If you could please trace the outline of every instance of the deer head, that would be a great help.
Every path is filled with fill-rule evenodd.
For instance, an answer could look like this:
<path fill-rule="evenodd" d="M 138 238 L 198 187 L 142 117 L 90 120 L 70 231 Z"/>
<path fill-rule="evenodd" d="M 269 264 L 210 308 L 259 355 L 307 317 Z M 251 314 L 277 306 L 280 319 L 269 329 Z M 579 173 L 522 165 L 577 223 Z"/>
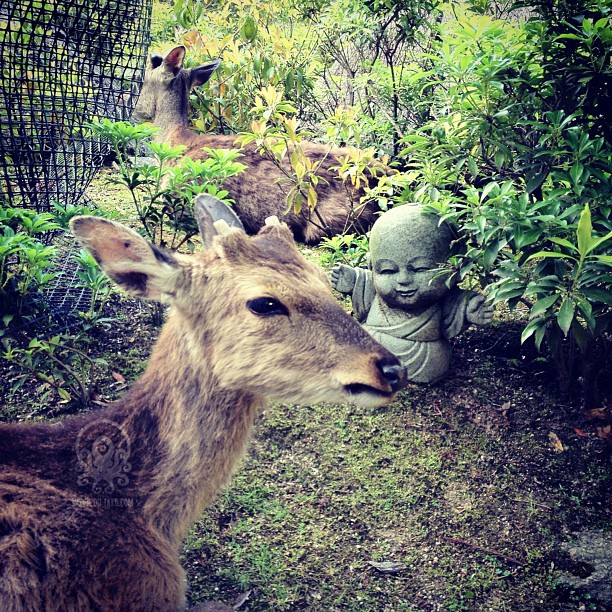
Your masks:
<path fill-rule="evenodd" d="M 230 228 L 226 222 L 203 254 L 191 256 L 166 252 L 149 244 L 135 232 L 114 222 L 94 217 L 80 217 L 73 220 L 72 228 L 77 238 L 94 256 L 108 276 L 129 293 L 145 298 L 168 301 L 173 305 L 172 322 L 185 341 L 193 369 L 202 369 L 202 376 L 212 376 L 220 389 L 243 392 L 253 396 L 297 403 L 351 401 L 365 405 L 379 405 L 387 402 L 404 383 L 404 373 L 396 357 L 377 343 L 334 300 L 328 278 L 322 269 L 305 259 L 296 248 L 291 232 L 286 225 L 271 221 L 255 236 L 249 238 L 241 228 Z M 211 235 L 214 221 L 206 205 L 207 195 L 196 201 L 195 209 L 203 236 Z"/>
<path fill-rule="evenodd" d="M 163 56 L 152 54 L 148 58 L 142 87 L 137 104 L 133 112 L 133 116 L 140 121 L 149 121 L 164 129 L 183 127 L 188 124 L 189 93 L 192 88 L 206 83 L 220 63 L 220 60 L 215 60 L 201 66 L 189 69 L 182 68 L 186 50 L 184 46 L 177 46 L 169 51 Z"/>

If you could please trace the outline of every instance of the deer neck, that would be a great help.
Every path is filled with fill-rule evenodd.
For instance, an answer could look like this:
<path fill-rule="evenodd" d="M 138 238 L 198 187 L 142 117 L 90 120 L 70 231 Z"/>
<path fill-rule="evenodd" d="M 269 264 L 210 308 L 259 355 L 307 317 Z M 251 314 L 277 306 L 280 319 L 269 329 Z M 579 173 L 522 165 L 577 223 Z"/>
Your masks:
<path fill-rule="evenodd" d="M 188 114 L 188 99 L 187 94 L 184 96 L 175 96 L 174 103 L 169 103 L 161 104 L 156 113 L 153 123 L 159 130 L 154 139 L 159 142 L 168 142 L 173 145 L 182 144 L 187 140 L 193 138 L 194 134 L 189 127 Z"/>
<path fill-rule="evenodd" d="M 190 129 L 188 125 L 177 122 L 172 124 L 157 122 L 157 119 L 154 124 L 155 126 L 160 128 L 160 130 L 155 136 L 154 140 L 157 142 L 166 142 L 173 146 L 181 144 L 184 145 L 188 145 L 197 135 Z"/>
<path fill-rule="evenodd" d="M 187 323 L 174 314 L 163 329 L 144 375 L 126 398 L 125 408 L 132 413 L 132 429 L 136 430 L 138 418 L 143 419 L 142 410 L 149 411 L 145 419 L 154 435 L 148 436 L 137 431 L 134 438 L 145 442 L 132 452 L 134 462 L 138 463 L 137 453 L 143 453 L 135 483 L 146 520 L 152 524 L 177 547 L 190 525 L 213 500 L 220 488 L 227 483 L 244 452 L 255 417 L 264 400 L 241 392 L 223 389 L 211 374 L 210 347 L 197 343 L 189 336 Z"/>

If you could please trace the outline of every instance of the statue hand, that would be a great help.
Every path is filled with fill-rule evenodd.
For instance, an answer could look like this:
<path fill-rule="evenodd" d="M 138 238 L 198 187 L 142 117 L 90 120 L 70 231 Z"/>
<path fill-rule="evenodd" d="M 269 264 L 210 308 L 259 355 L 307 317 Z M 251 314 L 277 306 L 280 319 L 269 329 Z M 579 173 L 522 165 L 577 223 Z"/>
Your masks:
<path fill-rule="evenodd" d="M 329 274 L 332 287 L 341 293 L 351 293 L 354 289 L 357 277 L 355 270 L 351 267 L 343 264 L 338 265 L 333 267 Z"/>
<path fill-rule="evenodd" d="M 493 318 L 493 305 L 487 302 L 486 301 L 486 295 L 479 294 L 471 298 L 467 306 L 466 313 L 466 317 L 469 322 L 476 325 L 486 325 L 491 323 Z"/>

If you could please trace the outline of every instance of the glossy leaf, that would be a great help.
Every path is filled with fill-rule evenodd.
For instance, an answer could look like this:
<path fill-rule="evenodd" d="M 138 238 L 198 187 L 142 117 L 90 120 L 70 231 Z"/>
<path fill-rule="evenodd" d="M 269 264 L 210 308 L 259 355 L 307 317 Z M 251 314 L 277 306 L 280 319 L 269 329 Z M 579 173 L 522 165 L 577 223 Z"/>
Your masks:
<path fill-rule="evenodd" d="M 591 249 L 592 239 L 592 229 L 591 212 L 587 204 L 581 213 L 576 234 L 579 253 L 582 259 L 588 254 Z"/>
<path fill-rule="evenodd" d="M 575 303 L 570 298 L 566 298 L 562 304 L 557 315 L 557 321 L 560 328 L 565 336 L 567 336 L 573 320 L 575 311 Z"/>
<path fill-rule="evenodd" d="M 536 302 L 531 309 L 530 314 L 530 318 L 532 319 L 544 313 L 556 303 L 560 297 L 560 295 L 557 294 L 540 299 Z"/>

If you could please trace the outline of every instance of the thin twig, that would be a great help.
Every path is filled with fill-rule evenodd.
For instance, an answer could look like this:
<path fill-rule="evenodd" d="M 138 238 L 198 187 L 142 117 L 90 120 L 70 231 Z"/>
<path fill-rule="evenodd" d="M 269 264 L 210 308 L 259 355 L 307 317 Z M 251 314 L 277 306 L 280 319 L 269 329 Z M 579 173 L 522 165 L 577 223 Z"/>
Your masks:
<path fill-rule="evenodd" d="M 552 506 L 548 505 L 542 503 L 536 502 L 532 500 L 516 498 L 511 498 L 511 501 L 513 501 L 526 504 L 531 504 L 535 506 L 543 508 L 548 510 L 552 510 Z"/>
<path fill-rule="evenodd" d="M 507 555 L 498 551 L 493 550 L 485 548 L 467 541 L 457 538 L 448 537 L 444 536 L 440 536 L 441 539 L 449 543 L 463 545 L 479 551 L 502 559 L 519 566 L 524 566 L 523 562 L 513 557 Z"/>

